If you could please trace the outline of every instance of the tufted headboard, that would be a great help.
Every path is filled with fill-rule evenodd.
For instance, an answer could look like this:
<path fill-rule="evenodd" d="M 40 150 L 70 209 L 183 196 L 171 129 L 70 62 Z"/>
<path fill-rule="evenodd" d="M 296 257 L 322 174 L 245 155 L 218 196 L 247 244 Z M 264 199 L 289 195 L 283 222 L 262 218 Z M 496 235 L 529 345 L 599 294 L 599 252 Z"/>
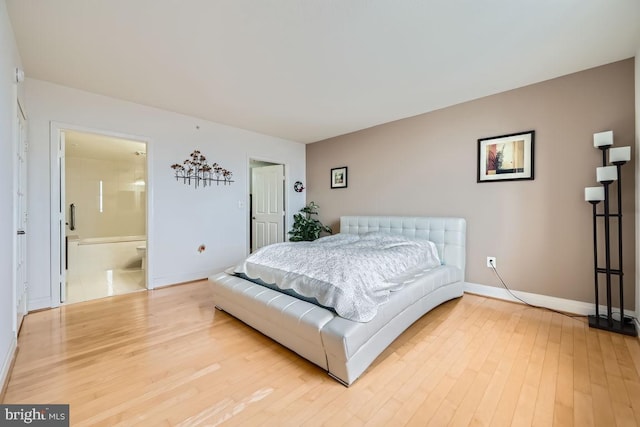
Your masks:
<path fill-rule="evenodd" d="M 446 217 L 413 217 L 391 216 L 342 216 L 340 220 L 340 233 L 359 234 L 375 231 L 427 239 L 435 243 L 440 257 L 444 264 L 458 266 L 464 273 L 465 269 L 466 221 L 462 218 Z"/>

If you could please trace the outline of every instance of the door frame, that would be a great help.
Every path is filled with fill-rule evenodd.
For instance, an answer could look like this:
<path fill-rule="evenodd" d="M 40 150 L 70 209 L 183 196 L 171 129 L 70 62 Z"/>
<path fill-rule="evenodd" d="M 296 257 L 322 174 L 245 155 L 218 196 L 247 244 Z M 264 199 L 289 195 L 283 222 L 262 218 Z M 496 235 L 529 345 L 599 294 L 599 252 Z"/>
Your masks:
<path fill-rule="evenodd" d="M 146 230 L 147 242 L 145 279 L 147 290 L 155 289 L 152 281 L 153 261 L 153 247 L 154 235 L 153 220 L 154 216 L 152 200 L 153 200 L 153 145 L 151 139 L 143 136 L 94 128 L 55 121 L 50 121 L 50 182 L 51 186 L 50 215 L 50 295 L 51 299 L 50 304 L 51 308 L 59 307 L 61 303 L 60 280 L 64 280 L 65 276 L 64 270 L 60 278 L 61 249 L 62 239 L 59 230 L 59 214 L 58 209 L 62 194 L 60 183 L 60 175 L 58 163 L 62 153 L 59 144 L 61 132 L 70 131 L 89 133 L 146 143 Z"/>
<path fill-rule="evenodd" d="M 284 161 L 266 157 L 250 155 L 247 157 L 247 161 L 246 208 L 246 218 L 248 218 L 248 222 L 246 225 L 246 247 L 245 252 L 248 256 L 251 252 L 251 243 L 250 239 L 252 231 L 251 230 L 252 225 L 251 210 L 251 195 L 252 171 L 251 162 L 254 161 L 265 162 L 275 164 L 279 164 L 284 166 L 284 187 L 283 191 L 284 205 L 284 218 L 283 241 L 288 241 L 287 232 L 291 225 L 289 216 L 289 199 L 288 195 L 289 181 L 289 164 Z"/>
<path fill-rule="evenodd" d="M 19 202 L 17 194 L 19 177 L 17 176 L 20 172 L 17 163 L 17 157 L 19 152 L 22 148 L 22 143 L 23 131 L 20 130 L 19 115 L 25 124 L 24 132 L 27 132 L 27 116 L 16 90 L 14 120 L 16 120 L 15 127 L 13 130 L 12 147 L 13 171 L 13 192 L 12 196 L 13 200 L 13 214 L 12 225 L 13 233 L 12 240 L 13 246 L 12 279 L 13 295 L 12 302 L 12 330 L 17 338 L 24 318 L 28 312 L 28 285 L 24 288 L 23 303 L 23 317 L 18 325 L 18 309 L 17 305 L 18 299 L 18 289 L 17 264 L 20 258 L 18 251 L 17 229 L 18 219 L 18 206 Z M 23 270 L 27 277 L 28 284 L 27 254 L 25 254 Z M 25 151 L 24 167 L 28 168 L 28 153 Z M 24 236 L 25 252 L 26 250 L 28 236 Z M 28 203 L 24 214 L 28 216 Z M 25 178 L 28 174 L 28 170 L 25 170 Z M 28 138 L 26 142 L 28 148 Z M 24 186 L 28 185 L 25 181 Z"/>

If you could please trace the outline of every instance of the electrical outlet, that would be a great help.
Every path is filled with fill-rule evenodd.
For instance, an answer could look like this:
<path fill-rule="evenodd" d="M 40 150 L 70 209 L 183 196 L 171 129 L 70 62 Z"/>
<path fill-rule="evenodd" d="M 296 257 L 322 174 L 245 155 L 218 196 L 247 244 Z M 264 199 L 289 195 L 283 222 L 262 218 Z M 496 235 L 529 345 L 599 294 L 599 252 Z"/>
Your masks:
<path fill-rule="evenodd" d="M 486 261 L 488 269 L 489 268 L 497 268 L 496 259 L 496 257 L 487 257 Z"/>

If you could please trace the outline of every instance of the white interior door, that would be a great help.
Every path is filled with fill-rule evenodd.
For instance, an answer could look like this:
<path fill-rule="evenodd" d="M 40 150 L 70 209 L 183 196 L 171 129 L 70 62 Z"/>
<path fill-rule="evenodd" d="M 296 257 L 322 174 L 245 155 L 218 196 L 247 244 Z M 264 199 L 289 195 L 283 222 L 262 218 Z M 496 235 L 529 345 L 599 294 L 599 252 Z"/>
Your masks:
<path fill-rule="evenodd" d="M 27 291 L 27 268 L 26 264 L 27 244 L 27 221 L 28 217 L 27 210 L 27 151 L 26 122 L 25 117 L 18 103 L 17 123 L 16 146 L 15 195 L 15 207 L 16 211 L 15 218 L 16 237 L 15 244 L 15 280 L 14 285 L 15 305 L 15 321 L 14 330 L 16 335 L 20 329 L 23 319 L 27 312 L 27 300 L 28 296 Z"/>
<path fill-rule="evenodd" d="M 254 168 L 252 170 L 252 233 L 253 235 L 252 252 L 262 247 L 267 245 L 284 241 L 284 165 L 273 165 Z"/>

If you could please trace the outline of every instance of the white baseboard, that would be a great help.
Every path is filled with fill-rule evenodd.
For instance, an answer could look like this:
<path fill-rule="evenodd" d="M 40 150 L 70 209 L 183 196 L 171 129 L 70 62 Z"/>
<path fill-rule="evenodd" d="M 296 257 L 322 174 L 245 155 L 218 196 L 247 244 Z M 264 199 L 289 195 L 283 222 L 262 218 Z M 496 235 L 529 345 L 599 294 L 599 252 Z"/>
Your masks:
<path fill-rule="evenodd" d="M 595 304 L 584 302 L 519 291 L 512 290 L 513 294 L 530 304 L 538 306 L 545 307 L 555 310 L 582 315 L 590 315 L 595 314 Z M 510 295 L 507 289 L 473 283 L 465 282 L 464 290 L 467 292 L 480 295 L 509 301 L 519 303 L 523 303 Z M 625 310 L 625 315 L 637 318 L 636 311 Z M 606 306 L 600 305 L 600 313 L 606 313 Z M 614 307 L 613 312 L 619 312 L 619 308 Z"/>
<path fill-rule="evenodd" d="M 32 298 L 28 298 L 28 309 L 27 307 L 28 312 L 50 308 L 58 305 L 52 305 L 51 297 L 47 296 L 48 297 Z"/>
<path fill-rule="evenodd" d="M 17 341 L 15 337 L 12 337 L 7 353 L 3 359 L 0 372 L 0 402 L 2 402 L 2 397 L 4 397 L 4 392 L 9 380 L 10 371 L 17 349 Z"/>
<path fill-rule="evenodd" d="M 157 287 L 162 287 L 176 284 L 198 280 L 206 278 L 216 273 L 220 269 L 216 270 L 205 270 L 197 272 L 175 274 L 157 277 L 152 278 L 152 286 L 149 287 L 149 289 L 153 289 Z"/>

